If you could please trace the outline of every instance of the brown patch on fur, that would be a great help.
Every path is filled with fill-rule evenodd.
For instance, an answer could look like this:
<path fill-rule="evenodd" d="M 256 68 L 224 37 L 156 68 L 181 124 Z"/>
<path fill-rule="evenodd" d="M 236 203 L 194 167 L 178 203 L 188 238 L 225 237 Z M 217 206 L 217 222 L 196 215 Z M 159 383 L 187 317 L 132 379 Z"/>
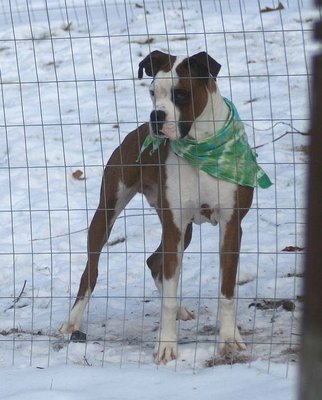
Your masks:
<path fill-rule="evenodd" d="M 253 188 L 244 186 L 238 186 L 233 214 L 230 221 L 227 223 L 223 242 L 221 250 L 221 258 L 220 262 L 222 270 L 222 283 L 221 292 L 225 297 L 229 299 L 233 298 L 238 264 L 240 246 L 242 234 L 241 221 L 248 211 L 251 205 L 253 196 Z"/>
<path fill-rule="evenodd" d="M 165 263 L 164 254 L 164 248 L 163 237 L 159 246 L 155 252 L 147 259 L 147 264 L 151 271 L 152 275 L 154 279 L 158 279 L 161 283 L 163 278 L 165 268 L 164 267 Z M 192 235 L 192 223 L 190 223 L 187 227 L 184 238 L 184 249 L 186 249 L 189 245 L 191 241 Z"/>
<path fill-rule="evenodd" d="M 176 105 L 180 110 L 180 121 L 186 125 L 185 131 L 189 131 L 194 120 L 201 114 L 205 107 L 208 101 L 207 83 L 203 77 L 202 79 L 195 73 L 189 68 L 188 59 L 186 59 L 179 64 L 176 68 L 176 71 L 180 78 L 176 89 L 180 89 L 190 93 L 190 99 L 186 103 L 181 105 L 176 103 Z"/>

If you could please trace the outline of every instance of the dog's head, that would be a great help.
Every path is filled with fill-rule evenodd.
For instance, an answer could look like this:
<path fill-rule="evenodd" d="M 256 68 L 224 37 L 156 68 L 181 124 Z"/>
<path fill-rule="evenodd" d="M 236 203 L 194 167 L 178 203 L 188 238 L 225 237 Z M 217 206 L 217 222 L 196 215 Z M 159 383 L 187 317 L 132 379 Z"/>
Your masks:
<path fill-rule="evenodd" d="M 209 101 L 209 97 L 216 89 L 215 80 L 222 66 L 205 52 L 201 52 L 190 57 L 178 57 L 158 51 L 153 51 L 139 63 L 138 77 L 143 78 L 143 69 L 148 76 L 150 76 L 154 78 L 150 86 L 150 93 L 154 108 L 150 116 L 151 135 L 162 135 L 172 139 L 182 138 L 188 135 L 192 128 L 193 123 L 200 117 Z"/>

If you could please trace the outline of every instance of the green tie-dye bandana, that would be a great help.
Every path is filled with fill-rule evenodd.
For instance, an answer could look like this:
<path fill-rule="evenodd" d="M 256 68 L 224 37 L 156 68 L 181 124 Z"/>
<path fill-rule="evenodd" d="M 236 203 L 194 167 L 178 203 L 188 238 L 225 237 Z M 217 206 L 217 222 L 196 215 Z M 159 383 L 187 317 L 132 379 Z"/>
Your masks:
<path fill-rule="evenodd" d="M 194 139 L 184 138 L 173 140 L 169 140 L 170 147 L 175 154 L 183 158 L 191 165 L 205 172 L 214 177 L 241 185 L 254 187 L 258 185 L 262 188 L 269 188 L 272 184 L 268 176 L 256 162 L 256 155 L 250 147 L 248 143 L 247 138 L 243 124 L 233 103 L 225 98 L 225 102 L 231 111 L 224 126 L 212 136 L 200 141 Z M 167 138 L 148 135 L 145 140 L 141 148 L 140 154 L 149 146 L 152 144 L 151 154 L 156 151 L 159 147 Z"/>

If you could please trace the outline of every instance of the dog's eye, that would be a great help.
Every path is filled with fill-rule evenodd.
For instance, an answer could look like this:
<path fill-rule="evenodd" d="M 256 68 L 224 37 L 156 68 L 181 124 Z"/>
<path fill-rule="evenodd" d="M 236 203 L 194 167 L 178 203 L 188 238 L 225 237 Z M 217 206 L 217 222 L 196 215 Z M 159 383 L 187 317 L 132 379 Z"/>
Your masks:
<path fill-rule="evenodd" d="M 175 104 L 183 104 L 181 105 L 188 103 L 188 102 L 190 98 L 190 94 L 188 91 L 181 89 L 174 89 L 173 92 L 172 97 L 173 97 L 172 99 Z"/>

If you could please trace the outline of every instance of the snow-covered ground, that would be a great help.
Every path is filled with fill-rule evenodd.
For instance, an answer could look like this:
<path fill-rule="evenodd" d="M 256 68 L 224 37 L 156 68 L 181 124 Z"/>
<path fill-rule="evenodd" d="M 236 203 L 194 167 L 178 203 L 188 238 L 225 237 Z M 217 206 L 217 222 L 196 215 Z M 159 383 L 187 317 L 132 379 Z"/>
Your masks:
<path fill-rule="evenodd" d="M 291 399 L 294 392 L 301 312 L 302 269 L 305 221 L 305 187 L 307 150 L 308 108 L 310 61 L 316 46 L 312 40 L 312 23 L 319 15 L 308 1 L 285 1 L 285 10 L 261 13 L 258 8 L 277 7 L 277 1 L 243 1 L 163 1 L 33 0 L 0 3 L 0 69 L 1 73 L 0 116 L 0 371 L 0 398 L 25 399 L 47 397 L 51 399 L 147 398 L 176 397 L 230 398 L 234 392 L 238 398 Z M 86 229 L 97 205 L 102 169 L 110 154 L 129 131 L 147 120 L 151 107 L 147 89 L 151 79 L 137 80 L 137 64 L 154 48 L 179 54 L 192 54 L 206 49 L 223 66 L 218 81 L 222 93 L 233 100 L 247 126 L 250 143 L 257 149 L 259 161 L 275 183 L 271 189 L 257 191 L 252 209 L 245 219 L 238 282 L 238 323 L 248 348 L 243 364 L 223 365 L 216 352 L 219 281 L 218 256 L 218 230 L 210 226 L 195 226 L 193 240 L 185 255 L 180 289 L 183 302 L 198 315 L 196 320 L 179 324 L 180 357 L 163 368 L 153 365 L 152 354 L 159 318 L 160 300 L 144 261 L 159 243 L 160 226 L 155 213 L 140 196 L 136 196 L 117 223 L 101 258 L 99 280 L 82 328 L 88 333 L 88 343 L 70 343 L 56 331 L 68 315 L 86 260 Z M 207 369 L 204 363 L 214 357 L 216 366 Z M 76 170 L 84 173 L 77 180 Z"/>
<path fill-rule="evenodd" d="M 254 367 L 250 368 L 239 365 L 233 367 L 221 366 L 211 369 L 204 370 L 200 373 L 193 375 L 190 371 L 174 372 L 162 369 L 157 370 L 150 366 L 143 366 L 139 368 L 127 365 L 120 368 L 113 365 L 107 365 L 103 368 L 94 367 L 64 366 L 52 367 L 48 369 L 33 369 L 29 368 L 19 369 L 9 368 L 1 371 L 2 382 L 0 388 L 1 399 L 10 400 L 41 400 L 45 398 L 51 400 L 124 400 L 135 399 L 150 400 L 151 398 L 159 400 L 164 399 L 175 400 L 179 399 L 194 400 L 200 398 L 207 400 L 217 399 L 226 400 L 236 399 L 241 400 L 255 399 L 276 400 L 295 399 L 294 378 L 286 379 L 264 373 Z"/>

